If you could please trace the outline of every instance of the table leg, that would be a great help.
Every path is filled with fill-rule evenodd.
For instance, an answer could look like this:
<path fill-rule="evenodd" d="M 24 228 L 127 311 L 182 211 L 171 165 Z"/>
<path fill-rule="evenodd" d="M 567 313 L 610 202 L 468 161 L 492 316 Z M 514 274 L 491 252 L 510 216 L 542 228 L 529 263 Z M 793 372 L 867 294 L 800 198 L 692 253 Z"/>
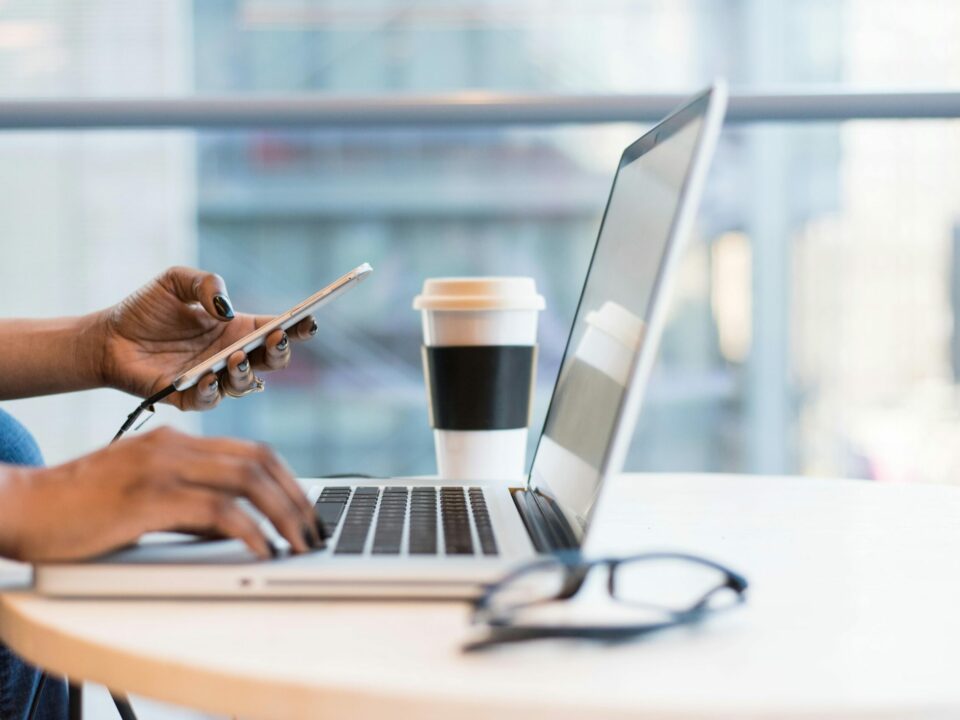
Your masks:
<path fill-rule="evenodd" d="M 82 720 L 82 684 L 68 683 L 68 706 L 69 720 Z M 121 693 L 116 693 L 111 691 L 110 695 L 122 720 L 138 720 L 126 695 Z M 40 697 L 47 679 L 47 675 L 44 671 L 40 677 L 38 685 L 34 693 L 27 716 L 27 720 L 34 720 L 39 706 Z"/>
<path fill-rule="evenodd" d="M 69 720 L 82 720 L 82 684 L 68 683 L 68 708 Z"/>
<path fill-rule="evenodd" d="M 118 712 L 122 720 L 138 720 L 126 695 L 112 692 L 110 693 Z"/>

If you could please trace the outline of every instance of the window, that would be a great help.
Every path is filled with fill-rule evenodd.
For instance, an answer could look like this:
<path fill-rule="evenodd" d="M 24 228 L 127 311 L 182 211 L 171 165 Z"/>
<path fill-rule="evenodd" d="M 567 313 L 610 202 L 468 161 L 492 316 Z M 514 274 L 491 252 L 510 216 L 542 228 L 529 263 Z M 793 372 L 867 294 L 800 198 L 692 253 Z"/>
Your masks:
<path fill-rule="evenodd" d="M 0 314 L 45 315 L 91 310 L 116 300 L 169 263 L 198 264 L 224 274 L 240 310 L 279 311 L 365 259 L 377 268 L 374 280 L 322 313 L 320 339 L 300 350 L 291 371 L 268 378 L 269 392 L 197 417 L 166 411 L 162 418 L 195 430 L 260 438 L 275 443 L 302 475 L 357 471 L 386 475 L 434 471 L 418 352 L 419 320 L 409 304 L 424 277 L 444 274 L 521 273 L 534 275 L 550 306 L 543 317 L 534 436 L 539 428 L 619 150 L 643 131 L 643 124 L 529 126 L 31 131 L 0 132 L 0 180 L 4 187 Z M 694 242 L 690 246 L 628 468 L 634 469 L 779 472 L 951 482 L 957 418 L 959 265 L 956 259 L 958 120 L 851 121 L 730 125 L 724 132 Z M 927 0 L 920 2 L 653 1 L 541 2 L 246 1 L 156 2 L 9 2 L 0 9 L 0 77 L 8 97 L 254 97 L 261 93 L 362 94 L 371 98 L 475 90 L 538 94 L 656 93 L 692 90 L 719 73 L 729 77 L 735 93 L 834 88 L 926 88 L 952 85 L 960 60 L 953 38 L 960 29 L 960 8 Z M 100 391 L 8 404 L 37 433 L 51 462 L 105 443 L 128 410 L 129 398 Z"/>

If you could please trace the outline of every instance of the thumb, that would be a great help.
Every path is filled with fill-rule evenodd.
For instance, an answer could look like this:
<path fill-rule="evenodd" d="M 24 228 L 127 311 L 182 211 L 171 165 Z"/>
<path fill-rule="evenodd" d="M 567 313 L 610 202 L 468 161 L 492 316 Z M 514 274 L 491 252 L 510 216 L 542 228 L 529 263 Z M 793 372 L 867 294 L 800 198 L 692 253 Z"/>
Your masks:
<path fill-rule="evenodd" d="M 217 274 L 186 267 L 174 267 L 167 271 L 162 278 L 162 283 L 182 301 L 187 303 L 199 302 L 210 315 L 222 321 L 228 321 L 234 319 L 235 313 L 229 298 L 223 278 Z"/>

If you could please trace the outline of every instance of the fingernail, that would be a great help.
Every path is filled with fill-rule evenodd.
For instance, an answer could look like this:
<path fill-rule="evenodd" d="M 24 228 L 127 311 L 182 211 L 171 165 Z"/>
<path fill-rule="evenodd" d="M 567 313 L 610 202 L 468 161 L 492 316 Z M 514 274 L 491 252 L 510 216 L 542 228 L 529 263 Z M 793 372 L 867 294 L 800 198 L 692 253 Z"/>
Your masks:
<path fill-rule="evenodd" d="M 237 370 L 242 373 L 248 372 L 249 368 L 249 362 L 246 357 L 242 362 L 237 365 Z"/>
<path fill-rule="evenodd" d="M 218 294 L 213 297 L 213 304 L 219 316 L 225 319 L 232 319 L 236 316 L 229 300 L 225 295 Z"/>
<path fill-rule="evenodd" d="M 314 320 L 311 325 L 309 332 L 310 335 L 313 336 L 317 334 L 318 330 L 318 326 L 316 321 Z"/>
<path fill-rule="evenodd" d="M 275 559 L 280 557 L 280 551 L 276 544 L 272 540 L 268 540 L 268 546 L 271 557 Z"/>
<path fill-rule="evenodd" d="M 302 531 L 303 539 L 308 548 L 316 549 L 322 549 L 324 545 L 323 541 L 318 538 L 312 533 L 308 527 L 304 526 Z"/>
<path fill-rule="evenodd" d="M 280 342 L 276 346 L 277 351 L 284 351 L 287 347 L 289 343 L 287 334 L 285 332 Z"/>
<path fill-rule="evenodd" d="M 206 387 L 207 394 L 212 395 L 218 391 L 219 383 L 215 377 Z"/>

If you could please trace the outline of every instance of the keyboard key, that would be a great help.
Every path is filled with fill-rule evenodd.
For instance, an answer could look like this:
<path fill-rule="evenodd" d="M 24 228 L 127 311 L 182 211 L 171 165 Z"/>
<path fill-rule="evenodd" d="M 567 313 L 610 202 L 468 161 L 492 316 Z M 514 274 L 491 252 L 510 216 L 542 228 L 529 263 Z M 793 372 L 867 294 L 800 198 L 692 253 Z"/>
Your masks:
<path fill-rule="evenodd" d="M 375 511 L 379 493 L 379 488 L 373 487 L 362 487 L 355 490 L 343 522 L 343 526 L 334 554 L 361 554 L 364 550 Z"/>
<path fill-rule="evenodd" d="M 349 486 L 328 486 L 323 489 L 321 493 L 320 499 L 349 499 L 352 491 Z"/>
<path fill-rule="evenodd" d="M 411 555 L 437 554 L 437 494 L 435 489 L 431 487 L 414 487 L 411 493 L 410 525 L 408 550 Z"/>
<path fill-rule="evenodd" d="M 341 516 L 343 511 L 346 506 L 347 500 L 327 501 L 320 498 L 314 506 L 315 515 L 319 521 L 318 526 L 322 525 L 324 529 L 324 539 L 328 539 L 332 536 Z"/>
<path fill-rule="evenodd" d="M 408 493 L 406 488 L 388 488 L 384 491 L 381 501 L 374 538 L 372 552 L 376 554 L 399 554 L 401 545 L 406 514 Z"/>
<path fill-rule="evenodd" d="M 463 487 L 443 487 L 440 491 L 440 505 L 446 554 L 451 555 L 472 555 L 474 551 L 468 511 Z"/>
<path fill-rule="evenodd" d="M 481 488 L 470 488 L 468 493 L 482 553 L 486 555 L 498 555 L 498 548 L 494 535 L 491 521 L 485 499 Z"/>

